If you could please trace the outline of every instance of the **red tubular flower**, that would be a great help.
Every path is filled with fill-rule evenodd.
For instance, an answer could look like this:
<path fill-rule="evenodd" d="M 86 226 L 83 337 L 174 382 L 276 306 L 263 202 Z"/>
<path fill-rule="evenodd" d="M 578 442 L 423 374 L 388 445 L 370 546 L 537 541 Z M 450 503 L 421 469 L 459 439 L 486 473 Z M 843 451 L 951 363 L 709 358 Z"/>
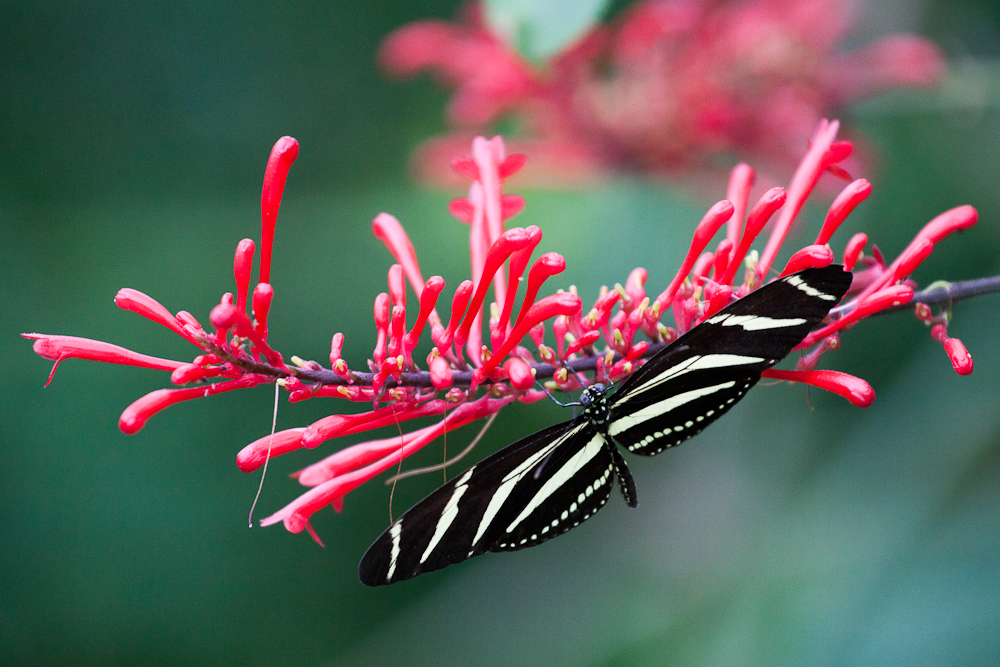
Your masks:
<path fill-rule="evenodd" d="M 779 277 L 783 277 L 808 268 L 817 268 L 829 266 L 833 261 L 834 257 L 831 249 L 824 245 L 811 245 L 803 248 L 795 252 L 786 264 Z"/>
<path fill-rule="evenodd" d="M 839 121 L 828 122 L 824 118 L 812 139 L 812 145 L 796 171 L 788 188 L 786 205 L 782 208 L 777 221 L 758 264 L 757 274 L 758 278 L 765 276 L 768 270 L 772 265 L 796 217 L 824 171 L 831 163 L 828 152 L 839 128 Z"/>
<path fill-rule="evenodd" d="M 844 265 L 846 270 L 852 271 L 861 255 L 868 240 L 868 236 L 863 233 L 857 233 L 852 236 L 847 245 L 844 252 Z"/>
<path fill-rule="evenodd" d="M 948 338 L 943 341 L 944 347 L 948 356 L 952 363 L 954 370 L 961 375 L 969 375 L 973 370 L 973 363 L 972 358 L 968 351 L 960 340 L 956 338 Z"/>
<path fill-rule="evenodd" d="M 473 291 L 473 282 L 466 280 L 461 283 L 456 290 L 452 302 L 452 306 L 449 324 L 440 340 L 434 342 L 441 348 L 442 353 L 446 353 L 450 347 L 456 330 L 465 313 Z"/>
<path fill-rule="evenodd" d="M 930 252 L 934 245 L 950 234 L 974 226 L 978 220 L 978 213 L 975 208 L 967 205 L 957 207 L 938 215 L 924 226 L 907 247 L 894 262 L 887 267 L 882 276 L 868 285 L 858 298 L 861 298 L 910 273 Z"/>
<path fill-rule="evenodd" d="M 258 283 L 253 292 L 252 301 L 253 311 L 256 322 L 255 331 L 261 338 L 266 339 L 268 331 L 267 324 L 267 318 L 274 295 L 273 289 L 269 283 Z M 243 308 L 239 308 L 240 312 L 243 312 Z"/>
<path fill-rule="evenodd" d="M 220 367 L 205 367 L 195 364 L 184 364 L 176 369 L 171 373 L 170 380 L 172 384 L 181 385 L 223 375 L 226 371 Z"/>
<path fill-rule="evenodd" d="M 302 427 L 298 427 L 275 432 L 273 435 L 268 435 L 261 438 L 240 450 L 236 457 L 236 462 L 239 469 L 245 473 L 253 472 L 263 466 L 269 452 L 272 458 L 301 448 L 301 438 L 306 429 Z"/>
<path fill-rule="evenodd" d="M 406 335 L 403 346 L 405 354 L 409 360 L 412 351 L 416 346 L 425 325 L 434 310 L 438 298 L 445 286 L 445 280 L 440 276 L 432 276 L 427 281 L 420 293 L 420 310 L 412 328 Z"/>
<path fill-rule="evenodd" d="M 733 214 L 735 209 L 732 203 L 726 200 L 721 200 L 711 207 L 696 228 L 692 243 L 687 255 L 680 268 L 665 291 L 659 295 L 655 301 L 654 306 L 657 318 L 672 301 L 678 290 L 704 249 L 721 226 L 726 223 Z"/>
<path fill-rule="evenodd" d="M 307 529 L 309 516 L 329 504 L 336 498 L 340 498 L 370 479 L 393 466 L 438 437 L 446 430 L 450 432 L 470 422 L 493 414 L 513 399 L 512 398 L 494 399 L 484 398 L 459 406 L 435 427 L 421 430 L 417 435 L 406 438 L 386 456 L 364 467 L 336 477 L 315 487 L 278 512 L 261 521 L 262 526 L 283 522 L 287 530 L 294 533 Z"/>
<path fill-rule="evenodd" d="M 453 374 L 451 368 L 447 362 L 443 357 L 438 356 L 432 360 L 429 364 L 431 382 L 435 389 L 444 390 L 451 388 L 453 381 Z"/>
<path fill-rule="evenodd" d="M 566 266 L 565 259 L 561 254 L 550 252 L 541 256 L 534 264 L 529 272 L 528 283 L 522 305 L 515 323 L 515 328 L 519 325 L 533 304 L 542 285 L 550 277 L 563 272 Z"/>
<path fill-rule="evenodd" d="M 754 241 L 775 212 L 785 204 L 787 197 L 786 193 L 782 188 L 776 187 L 765 192 L 754 206 L 749 215 L 740 241 L 724 274 L 716 280 L 723 284 L 731 283 Z"/>
<path fill-rule="evenodd" d="M 503 233 L 491 247 L 486 257 L 476 290 L 465 318 L 458 329 L 460 336 L 464 339 L 468 336 L 474 321 L 481 312 L 481 307 L 487 290 L 494 276 L 506 260 L 517 251 L 529 246 L 532 240 L 531 235 L 523 228 L 514 228 Z"/>
<path fill-rule="evenodd" d="M 298 155 L 299 147 L 297 140 L 285 135 L 275 143 L 270 154 L 265 171 L 261 199 L 261 215 L 262 219 L 260 283 L 269 283 L 271 259 L 276 221 L 284 188 L 289 170 Z"/>
<path fill-rule="evenodd" d="M 292 475 L 304 486 L 314 487 L 332 479 L 363 467 L 382 458 L 417 438 L 428 433 L 436 427 L 430 426 L 406 433 L 401 436 L 397 434 L 386 438 L 359 443 L 338 451 Z"/>
<path fill-rule="evenodd" d="M 585 330 L 596 329 L 602 329 L 606 325 L 611 314 L 612 309 L 622 295 L 616 290 L 608 292 L 597 299 L 593 308 L 582 321 Z"/>
<path fill-rule="evenodd" d="M 552 328 L 555 339 L 556 346 L 557 358 L 561 360 L 565 359 L 564 347 L 569 329 L 569 324 L 566 316 L 557 316 L 552 324 Z"/>
<path fill-rule="evenodd" d="M 845 398 L 857 407 L 869 407 L 875 399 L 875 393 L 871 386 L 862 379 L 842 372 L 826 370 L 796 371 L 773 369 L 764 370 L 761 377 L 808 384 L 837 394 Z"/>
<path fill-rule="evenodd" d="M 734 243 L 727 238 L 722 240 L 719 244 L 715 253 L 714 265 L 712 269 L 713 275 L 718 279 L 726 272 L 732 259 L 734 248 Z"/>
<path fill-rule="evenodd" d="M 387 280 L 390 298 L 393 306 L 405 308 L 406 302 L 406 293 L 402 267 L 398 264 L 394 264 L 389 268 Z"/>
<path fill-rule="evenodd" d="M 377 340 L 374 352 L 372 358 L 375 364 L 380 366 L 385 359 L 390 317 L 390 300 L 389 295 L 383 292 L 376 297 L 374 308 L 374 316 L 377 332 Z"/>
<path fill-rule="evenodd" d="M 384 212 L 377 215 L 372 222 L 373 235 L 384 243 L 405 273 L 414 291 L 419 297 L 424 283 L 413 245 L 402 226 L 394 216 Z"/>
<path fill-rule="evenodd" d="M 266 281 L 272 240 L 262 240 L 262 281 L 253 292 L 252 303 L 256 326 L 244 310 L 253 242 L 241 241 L 234 262 L 237 297 L 225 293 L 209 316 L 216 332 L 210 334 L 185 310 L 174 316 L 152 298 L 133 290 L 119 291 L 117 304 L 167 327 L 199 346 L 201 352 L 189 364 L 146 356 L 106 343 L 70 337 L 27 334 L 39 355 L 55 361 L 71 357 L 169 370 L 174 383 L 202 382 L 214 378 L 228 381 L 178 389 L 161 389 L 137 400 L 121 415 L 120 428 L 129 434 L 141 428 L 151 415 L 174 403 L 278 380 L 293 402 L 333 396 L 373 405 L 363 413 L 329 415 L 306 427 L 283 430 L 246 445 L 236 458 L 239 468 L 248 472 L 259 468 L 269 457 L 316 447 L 331 439 L 385 427 L 395 430 L 415 418 L 444 416 L 437 424 L 347 447 L 302 470 L 299 482 L 315 488 L 264 521 L 265 526 L 282 520 L 291 531 L 310 530 L 310 514 L 327 505 L 340 506 L 345 494 L 450 430 L 493 414 L 512 401 L 530 403 L 546 395 L 533 389 L 536 372 L 551 373 L 554 385 L 570 391 L 582 383 L 560 363 L 573 356 L 575 369 L 595 369 L 582 382 L 617 380 L 637 369 L 659 344 L 668 343 L 762 283 L 806 200 L 825 172 L 843 172 L 836 164 L 853 150 L 850 143 L 835 140 L 837 123 L 822 123 L 787 192 L 773 187 L 758 200 L 744 220 L 754 173 L 747 165 L 739 164 L 730 177 L 729 197 L 713 206 L 699 223 L 681 268 L 653 303 L 646 292 L 647 271 L 637 268 L 611 290 L 604 286 L 587 315 L 574 288 L 538 299 L 544 281 L 566 269 L 565 259 L 555 251 L 544 254 L 530 267 L 518 316 L 511 320 L 520 282 L 542 235 L 538 227 L 503 229 L 504 220 L 521 209 L 524 199 L 502 193 L 502 180 L 525 164 L 522 156 L 507 156 L 500 138 L 475 140 L 471 157 L 453 162 L 460 173 L 473 179 L 468 198 L 454 201 L 449 209 L 469 224 L 469 249 L 473 280 L 464 280 L 455 291 L 447 328 L 434 311 L 445 284 L 439 275 L 423 281 L 414 248 L 398 221 L 388 214 L 379 214 L 371 225 L 397 261 L 388 271 L 388 291 L 375 298 L 374 312 L 377 340 L 366 373 L 350 371 L 343 357 L 344 335 L 332 335 L 328 368 L 296 357 L 290 369 L 267 343 L 267 318 L 274 292 Z M 933 219 L 889 266 L 874 245 L 869 258 L 860 259 L 868 237 L 857 233 L 846 246 L 844 257 L 849 270 L 860 264 L 849 293 L 857 296 L 831 308 L 826 322 L 804 339 L 797 371 L 768 370 L 765 377 L 801 382 L 836 392 L 857 405 L 869 405 L 875 395 L 865 381 L 839 372 L 815 369 L 824 354 L 839 347 L 840 333 L 869 315 L 914 299 L 911 274 L 944 236 L 975 224 L 978 213 L 972 207 L 958 207 Z M 870 192 L 870 183 L 859 179 L 847 186 L 831 206 L 816 243 L 792 253 L 782 274 L 834 261 L 829 241 L 844 219 Z M 944 347 L 957 373 L 972 372 L 972 360 L 962 342 L 946 335 L 950 310 L 936 315 L 927 307 L 916 311 Z M 297 149 L 288 144 L 272 153 L 264 188 L 273 221 L 288 165 Z M 779 217 L 761 258 L 751 248 L 765 224 L 775 213 Z M 412 358 L 426 327 L 435 346 L 426 356 L 426 372 Z M 406 281 L 419 299 L 419 311 L 409 331 L 406 326 Z M 481 345 L 483 311 L 489 302 L 492 350 Z M 545 345 L 545 322 L 551 322 L 555 346 Z M 662 320 L 671 307 L 678 328 L 667 327 Z M 708 250 L 719 230 L 728 223 L 724 238 Z M 745 279 L 733 280 L 743 265 L 750 267 Z"/>
<path fill-rule="evenodd" d="M 932 327 L 932 337 L 941 342 L 956 372 L 961 375 L 969 375 L 973 370 L 973 361 L 971 356 L 965 346 L 959 339 L 948 337 L 946 326 L 939 324 Z"/>
<path fill-rule="evenodd" d="M 585 347 L 591 346 L 600 338 L 601 332 L 593 329 L 574 341 L 567 347 L 566 354 L 567 357 L 575 354 Z"/>
<path fill-rule="evenodd" d="M 734 212 L 728 221 L 727 230 L 727 240 L 733 247 L 737 243 L 742 225 L 746 214 L 749 201 L 750 191 L 756 179 L 756 171 L 746 163 L 740 163 L 732 169 L 729 182 L 726 199 L 734 205 Z"/>
<path fill-rule="evenodd" d="M 287 370 L 280 353 L 270 347 L 254 329 L 251 322 L 245 313 L 239 310 L 230 302 L 224 302 L 213 308 L 210 314 L 210 321 L 218 330 L 223 331 L 232 329 L 238 336 L 249 339 L 260 354 L 272 365 L 282 370 Z"/>
<path fill-rule="evenodd" d="M 440 414 L 449 407 L 446 401 L 437 400 L 410 408 L 391 406 L 352 415 L 334 415 L 322 419 L 307 427 L 289 429 L 275 433 L 273 442 L 268 435 L 261 438 L 243 448 L 237 455 L 237 464 L 242 472 L 252 472 L 264 464 L 269 447 L 271 458 L 302 448 L 312 449 L 329 439 L 371 430 L 396 423 L 402 423 L 416 418 Z"/>
<path fill-rule="evenodd" d="M 126 434 L 134 434 L 142 428 L 150 417 L 170 406 L 183 401 L 210 396 L 238 389 L 249 388 L 268 380 L 252 375 L 246 375 L 236 379 L 221 383 L 182 389 L 162 389 L 154 391 L 142 397 L 134 402 L 124 410 L 119 419 L 119 429 Z"/>
<path fill-rule="evenodd" d="M 234 260 L 234 276 L 237 287 L 236 293 L 237 297 L 237 307 L 241 310 L 245 310 L 252 269 L 252 260 L 255 249 L 255 245 L 252 239 L 247 238 L 240 241 L 236 248 Z"/>
<path fill-rule="evenodd" d="M 498 322 L 504 336 L 510 320 L 516 295 L 521 278 L 534 250 L 542 239 L 542 230 L 536 226 L 532 225 L 524 229 L 529 237 L 529 242 L 521 249 L 516 251 L 510 256 L 509 269 L 510 288 L 505 297 L 502 311 Z"/>
<path fill-rule="evenodd" d="M 169 311 L 153 298 L 137 290 L 129 288 L 123 288 L 115 295 L 115 303 L 119 308 L 134 312 L 152 321 L 162 325 L 194 343 L 198 344 Z"/>
<path fill-rule="evenodd" d="M 329 357 L 331 365 L 331 367 L 336 365 L 337 361 L 341 360 L 341 354 L 344 342 L 344 334 L 339 332 L 334 334 L 331 340 L 331 349 Z"/>
<path fill-rule="evenodd" d="M 818 245 L 825 245 L 840 225 L 859 203 L 867 198 L 871 192 L 871 183 L 865 179 L 858 179 L 847 185 L 830 207 L 825 220 L 815 242 Z"/>
<path fill-rule="evenodd" d="M 35 341 L 33 348 L 34 352 L 44 358 L 55 362 L 45 385 L 50 383 L 58 366 L 64 359 L 76 358 L 115 364 L 138 366 L 159 370 L 173 371 L 183 366 L 183 362 L 169 360 L 138 353 L 110 343 L 72 336 L 25 333 L 23 337 Z"/>
<path fill-rule="evenodd" d="M 729 304 L 733 291 L 729 285 L 722 285 L 714 293 L 709 295 L 709 306 L 705 313 L 704 317 L 707 318 L 713 315 Z M 708 294 L 707 289 L 705 294 Z"/>
<path fill-rule="evenodd" d="M 534 383 L 534 375 L 531 368 L 527 362 L 522 359 L 515 357 L 511 357 L 504 365 L 504 370 L 509 379 L 512 386 L 516 389 L 523 392 L 531 389 Z"/>
<path fill-rule="evenodd" d="M 390 333 L 388 347 L 390 357 L 396 357 L 400 355 L 402 351 L 403 338 L 405 330 L 405 320 L 406 312 L 404 307 L 397 306 L 392 309 L 392 313 L 390 323 Z"/>
<path fill-rule="evenodd" d="M 908 303 L 913 297 L 913 288 L 907 285 L 894 285 L 867 296 L 859 296 L 853 309 L 831 323 L 811 332 L 795 349 L 799 349 L 811 347 L 824 338 L 884 309 Z"/>
<path fill-rule="evenodd" d="M 581 302 L 578 296 L 568 293 L 562 293 L 549 296 L 540 300 L 531 307 L 525 316 L 514 328 L 511 334 L 500 348 L 494 353 L 492 357 L 476 370 L 473 377 L 473 384 L 477 384 L 485 379 L 492 370 L 529 331 L 541 322 L 560 315 L 571 315 L 580 309 Z"/>
<path fill-rule="evenodd" d="M 431 400 L 419 404 L 402 406 L 394 405 L 378 408 L 368 412 L 349 415 L 332 415 L 319 420 L 307 427 L 302 437 L 302 446 L 311 449 L 329 439 L 366 431 L 423 417 L 438 415 L 448 408 L 447 401 Z"/>

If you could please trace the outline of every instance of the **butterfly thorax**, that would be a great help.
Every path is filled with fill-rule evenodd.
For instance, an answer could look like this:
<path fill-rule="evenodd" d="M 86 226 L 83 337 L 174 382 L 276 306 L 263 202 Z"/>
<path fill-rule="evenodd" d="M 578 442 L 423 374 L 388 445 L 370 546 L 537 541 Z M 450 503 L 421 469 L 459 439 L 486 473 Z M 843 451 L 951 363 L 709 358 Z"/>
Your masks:
<path fill-rule="evenodd" d="M 583 417 L 598 427 L 600 431 L 605 432 L 607 423 L 610 421 L 610 411 L 608 406 L 606 386 L 600 383 L 596 383 L 593 385 L 585 388 L 580 398 L 580 403 L 584 408 L 583 413 Z"/>

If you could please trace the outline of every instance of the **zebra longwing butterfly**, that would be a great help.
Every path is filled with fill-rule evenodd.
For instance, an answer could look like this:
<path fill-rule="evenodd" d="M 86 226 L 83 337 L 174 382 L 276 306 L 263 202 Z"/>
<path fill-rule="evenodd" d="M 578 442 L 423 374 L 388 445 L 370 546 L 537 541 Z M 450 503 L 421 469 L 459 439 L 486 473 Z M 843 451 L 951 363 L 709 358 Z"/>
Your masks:
<path fill-rule="evenodd" d="M 369 548 L 358 567 L 362 583 L 372 586 L 392 583 L 454 564 L 489 551 L 511 551 L 537 545 L 582 523 L 606 503 L 616 478 L 626 502 L 633 507 L 637 504 L 634 481 L 616 444 L 635 454 L 652 456 L 695 435 L 727 411 L 760 379 L 761 373 L 788 355 L 843 297 L 851 283 L 851 274 L 837 264 L 825 268 L 809 269 L 779 279 L 745 296 L 684 334 L 628 377 L 611 395 L 601 383 L 588 387 L 581 396 L 582 413 L 574 419 L 542 430 L 505 447 L 431 493 L 395 521 Z"/>

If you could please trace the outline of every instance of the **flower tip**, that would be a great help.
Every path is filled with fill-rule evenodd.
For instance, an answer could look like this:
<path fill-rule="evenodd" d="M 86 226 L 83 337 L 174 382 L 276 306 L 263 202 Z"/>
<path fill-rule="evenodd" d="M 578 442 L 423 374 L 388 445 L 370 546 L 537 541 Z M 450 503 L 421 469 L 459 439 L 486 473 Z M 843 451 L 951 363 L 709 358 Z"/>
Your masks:
<path fill-rule="evenodd" d="M 532 388 L 534 381 L 534 375 L 530 366 L 526 361 L 518 357 L 512 357 L 504 364 L 504 368 L 510 380 L 511 385 L 519 391 L 527 391 Z"/>
<path fill-rule="evenodd" d="M 120 417 L 118 426 L 121 432 L 126 435 L 131 435 L 136 433 L 143 428 L 149 417 L 149 413 L 143 410 L 137 409 L 135 403 L 124 410 Z"/>
<path fill-rule="evenodd" d="M 865 381 L 860 378 L 851 376 L 852 382 L 846 383 L 849 393 L 841 394 L 855 406 L 864 408 L 869 406 L 875 401 L 875 393 L 873 388 Z"/>
<path fill-rule="evenodd" d="M 297 158 L 299 151 L 299 142 L 293 137 L 287 135 L 278 139 L 272 149 L 272 156 L 278 156 L 284 161 L 291 163 Z"/>
<path fill-rule="evenodd" d="M 949 338 L 944 341 L 944 348 L 950 359 L 956 373 L 963 376 L 971 374 L 973 370 L 973 361 L 971 356 L 964 344 L 958 338 Z"/>
<path fill-rule="evenodd" d="M 436 356 L 430 364 L 430 376 L 432 384 L 437 390 L 445 390 L 451 388 L 453 381 L 453 376 L 452 371 L 447 361 L 442 356 Z"/>

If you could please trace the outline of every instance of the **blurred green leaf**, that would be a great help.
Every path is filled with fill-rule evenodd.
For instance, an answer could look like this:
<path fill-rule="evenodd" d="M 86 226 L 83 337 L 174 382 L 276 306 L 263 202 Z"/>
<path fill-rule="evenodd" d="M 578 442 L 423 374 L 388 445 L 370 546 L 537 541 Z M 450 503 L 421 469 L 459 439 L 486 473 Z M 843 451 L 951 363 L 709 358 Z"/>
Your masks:
<path fill-rule="evenodd" d="M 507 42 L 530 60 L 541 62 L 564 49 L 581 36 L 598 22 L 609 4 L 609 0 L 485 0 L 486 20 L 499 34 L 504 35 Z"/>

